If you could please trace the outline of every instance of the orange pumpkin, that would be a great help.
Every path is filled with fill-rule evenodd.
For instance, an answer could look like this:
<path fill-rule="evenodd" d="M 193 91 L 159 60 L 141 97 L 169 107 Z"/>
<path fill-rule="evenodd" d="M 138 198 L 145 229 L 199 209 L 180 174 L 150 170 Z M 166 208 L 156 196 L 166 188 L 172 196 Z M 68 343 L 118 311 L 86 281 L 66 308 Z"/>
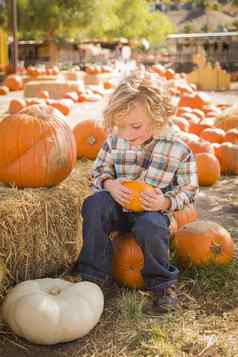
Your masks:
<path fill-rule="evenodd" d="M 185 94 L 181 96 L 179 101 L 178 104 L 179 108 L 181 105 L 182 107 L 187 106 L 191 108 L 200 109 L 202 110 L 203 106 L 207 103 L 206 102 L 200 94 L 196 93 L 194 94 Z"/>
<path fill-rule="evenodd" d="M 221 171 L 220 164 L 218 160 L 214 154 L 208 153 L 198 153 L 200 154 L 196 154 L 196 158 L 198 174 L 199 185 L 202 186 L 208 186 L 212 185 L 218 181 L 221 175 Z"/>
<path fill-rule="evenodd" d="M 21 110 L 26 106 L 26 101 L 23 99 L 12 99 L 9 104 L 8 112 L 11 114 L 13 114 L 17 113 Z"/>
<path fill-rule="evenodd" d="M 46 90 L 40 90 L 38 96 L 39 97 L 45 99 L 49 99 L 50 96 L 48 91 Z"/>
<path fill-rule="evenodd" d="M 176 111 L 176 115 L 178 116 L 182 116 L 183 118 L 183 114 L 186 113 L 192 113 L 192 108 L 188 107 L 184 107 L 180 106 L 182 107 L 178 107 Z"/>
<path fill-rule="evenodd" d="M 71 91 L 73 92 L 67 92 L 64 96 L 63 98 L 70 99 L 74 102 L 76 102 L 74 103 L 78 102 L 79 96 L 77 92 L 75 91 Z"/>
<path fill-rule="evenodd" d="M 174 70 L 170 68 L 171 69 L 167 69 L 165 72 L 165 74 L 164 74 L 166 79 L 169 80 L 174 79 L 176 75 L 175 71 Z"/>
<path fill-rule="evenodd" d="M 112 81 L 108 80 L 106 81 L 104 81 L 103 85 L 105 89 L 110 89 L 114 86 L 113 85 Z"/>
<path fill-rule="evenodd" d="M 141 205 L 140 198 L 140 194 L 146 191 L 151 192 L 155 191 L 154 190 L 154 187 L 144 182 L 136 181 L 132 181 L 126 180 L 122 182 L 123 187 L 124 186 L 131 191 L 131 199 L 129 203 L 124 205 L 123 207 L 131 211 L 135 212 L 139 212 L 144 211 L 143 207 Z"/>
<path fill-rule="evenodd" d="M 66 116 L 69 115 L 69 114 L 71 110 L 73 105 L 73 101 L 70 99 L 60 99 L 62 100 L 58 100 L 52 101 L 50 105 L 57 109 L 63 114 Z"/>
<path fill-rule="evenodd" d="M 0 95 L 7 95 L 9 92 L 9 88 L 6 86 L 0 86 Z"/>
<path fill-rule="evenodd" d="M 85 157 L 92 160 L 95 160 L 98 153 L 103 144 L 106 139 L 107 133 L 106 135 L 106 130 L 102 127 L 98 126 L 93 120 L 85 120 L 80 122 L 74 127 L 73 132 L 76 140 L 77 150 L 77 157 Z"/>
<path fill-rule="evenodd" d="M 194 114 L 201 119 L 201 120 L 205 118 L 205 113 L 201 110 L 196 108 L 192 110 L 193 115 Z"/>
<path fill-rule="evenodd" d="M 217 143 L 222 143 L 224 140 L 225 133 L 222 129 L 214 128 L 206 128 L 200 133 L 200 137 L 205 140 L 210 142 Z"/>
<path fill-rule="evenodd" d="M 189 130 L 190 125 L 188 121 L 188 120 L 185 119 L 185 118 L 177 116 L 173 116 L 175 117 L 172 117 L 172 123 L 176 125 L 182 130 L 186 132 L 190 131 Z"/>
<path fill-rule="evenodd" d="M 4 81 L 4 86 L 8 87 L 10 91 L 17 91 L 22 89 L 23 87 L 23 83 L 22 78 L 18 75 L 14 74 L 10 74 L 12 75 L 7 76 L 5 80 Z"/>
<path fill-rule="evenodd" d="M 236 128 L 232 129 L 231 129 L 226 132 L 223 138 L 223 142 L 229 142 L 234 144 L 238 144 L 238 129 Z"/>
<path fill-rule="evenodd" d="M 133 288 L 143 288 L 144 282 L 141 272 L 144 266 L 144 255 L 140 247 L 137 243 L 132 233 L 123 234 L 118 233 L 113 239 L 113 246 L 112 269 L 112 274 L 115 280 L 121 284 Z"/>
<path fill-rule="evenodd" d="M 228 231 L 220 225 L 211 221 L 195 221 L 184 226 L 175 233 L 173 243 L 177 253 L 177 255 L 182 265 L 186 266 L 190 263 L 195 266 L 222 265 L 230 263 L 234 257 L 235 253 L 235 248 L 234 243 Z"/>
<path fill-rule="evenodd" d="M 210 153 L 214 153 L 214 150 L 212 144 L 204 140 L 196 140 L 185 138 L 184 140 L 185 142 L 190 148 L 194 154 L 205 152 Z"/>
<path fill-rule="evenodd" d="M 180 210 L 174 211 L 173 216 L 175 218 L 177 225 L 177 229 L 179 229 L 184 225 L 192 222 L 196 220 L 197 220 L 198 216 L 197 210 L 195 208 L 193 204 L 189 204 L 182 209 Z"/>
<path fill-rule="evenodd" d="M 221 172 L 224 174 L 229 174 L 238 175 L 238 145 L 226 142 L 216 147 L 216 156 L 218 159 L 220 163 L 221 168 Z"/>
<path fill-rule="evenodd" d="M 23 109 L 20 113 L 6 116 L 0 123 L 0 181 L 7 183 L 13 183 L 20 187 L 47 187 L 56 185 L 69 175 L 76 162 L 76 146 L 73 134 L 69 126 L 65 123 L 63 115 L 58 111 L 51 107 L 46 105 L 34 105 Z"/>
<path fill-rule="evenodd" d="M 222 129 L 225 131 L 227 131 L 234 128 L 238 128 L 238 109 L 236 108 L 232 108 L 225 110 L 223 113 L 216 118 L 215 126 L 218 128 Z"/>
<path fill-rule="evenodd" d="M 165 67 L 159 64 L 157 64 L 150 67 L 150 69 L 151 71 L 156 73 L 163 77 L 165 76 L 166 69 L 165 68 Z"/>

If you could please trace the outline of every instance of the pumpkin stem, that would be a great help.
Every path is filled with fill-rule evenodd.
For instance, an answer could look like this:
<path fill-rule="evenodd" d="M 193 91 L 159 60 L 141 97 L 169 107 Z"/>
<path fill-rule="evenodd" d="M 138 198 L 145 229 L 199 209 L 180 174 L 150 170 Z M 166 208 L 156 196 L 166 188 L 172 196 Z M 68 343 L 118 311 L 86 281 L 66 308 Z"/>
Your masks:
<path fill-rule="evenodd" d="M 56 287 L 51 288 L 49 291 L 48 291 L 50 295 L 54 295 L 55 296 L 60 294 L 61 293 L 61 289 Z"/>
<path fill-rule="evenodd" d="M 213 242 L 210 247 L 210 249 L 215 256 L 218 256 L 222 254 L 223 250 L 221 245 L 219 244 L 217 244 Z"/>
<path fill-rule="evenodd" d="M 91 145 L 94 145 L 96 142 L 96 138 L 94 136 L 90 136 L 87 138 L 87 142 Z"/>

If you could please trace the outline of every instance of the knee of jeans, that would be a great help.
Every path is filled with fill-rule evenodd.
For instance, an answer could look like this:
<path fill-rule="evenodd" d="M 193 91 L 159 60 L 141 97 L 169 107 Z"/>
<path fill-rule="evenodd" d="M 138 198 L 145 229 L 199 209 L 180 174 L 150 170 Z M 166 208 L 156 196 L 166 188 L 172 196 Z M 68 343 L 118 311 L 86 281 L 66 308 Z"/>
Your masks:
<path fill-rule="evenodd" d="M 103 210 L 107 210 L 110 206 L 110 202 L 112 199 L 109 193 L 105 191 L 100 191 L 86 198 L 83 203 L 82 208 L 82 214 L 84 214 L 88 212 L 94 212 L 99 211 L 103 212 Z"/>
<path fill-rule="evenodd" d="M 168 224 L 168 220 L 166 216 L 161 213 L 157 212 L 145 212 L 139 219 L 138 223 L 146 230 L 148 229 L 149 230 L 153 227 L 156 229 L 160 230 L 161 229 L 168 231 L 169 231 Z"/>

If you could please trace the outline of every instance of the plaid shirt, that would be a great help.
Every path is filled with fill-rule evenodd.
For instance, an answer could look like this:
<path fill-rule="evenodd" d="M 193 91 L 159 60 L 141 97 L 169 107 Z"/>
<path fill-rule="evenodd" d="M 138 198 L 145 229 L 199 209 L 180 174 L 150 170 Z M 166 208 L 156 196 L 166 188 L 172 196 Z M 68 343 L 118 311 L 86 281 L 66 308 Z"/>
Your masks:
<path fill-rule="evenodd" d="M 126 140 L 115 135 L 109 137 L 102 147 L 95 161 L 91 179 L 91 186 L 94 191 L 98 191 L 103 190 L 103 181 L 108 178 L 113 179 L 118 178 L 128 180 L 141 180 L 153 186 L 159 191 L 161 190 L 165 196 L 170 198 L 171 202 L 170 212 L 181 209 L 186 205 L 194 201 L 195 195 L 198 189 L 197 169 L 195 159 L 191 151 L 172 129 L 169 129 L 157 139 L 152 138 L 150 141 L 140 146 L 130 146 Z"/>

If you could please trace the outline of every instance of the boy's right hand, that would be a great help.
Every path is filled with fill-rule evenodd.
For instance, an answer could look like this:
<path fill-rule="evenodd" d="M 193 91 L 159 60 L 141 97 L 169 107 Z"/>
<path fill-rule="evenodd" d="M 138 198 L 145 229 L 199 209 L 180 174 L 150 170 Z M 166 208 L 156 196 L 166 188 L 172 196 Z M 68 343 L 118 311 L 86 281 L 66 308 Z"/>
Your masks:
<path fill-rule="evenodd" d="M 131 191 L 122 185 L 121 182 L 124 180 L 120 179 L 117 179 L 113 180 L 109 179 L 105 181 L 103 185 L 105 189 L 109 192 L 116 202 L 123 206 L 124 206 L 130 202 L 131 196 Z"/>

